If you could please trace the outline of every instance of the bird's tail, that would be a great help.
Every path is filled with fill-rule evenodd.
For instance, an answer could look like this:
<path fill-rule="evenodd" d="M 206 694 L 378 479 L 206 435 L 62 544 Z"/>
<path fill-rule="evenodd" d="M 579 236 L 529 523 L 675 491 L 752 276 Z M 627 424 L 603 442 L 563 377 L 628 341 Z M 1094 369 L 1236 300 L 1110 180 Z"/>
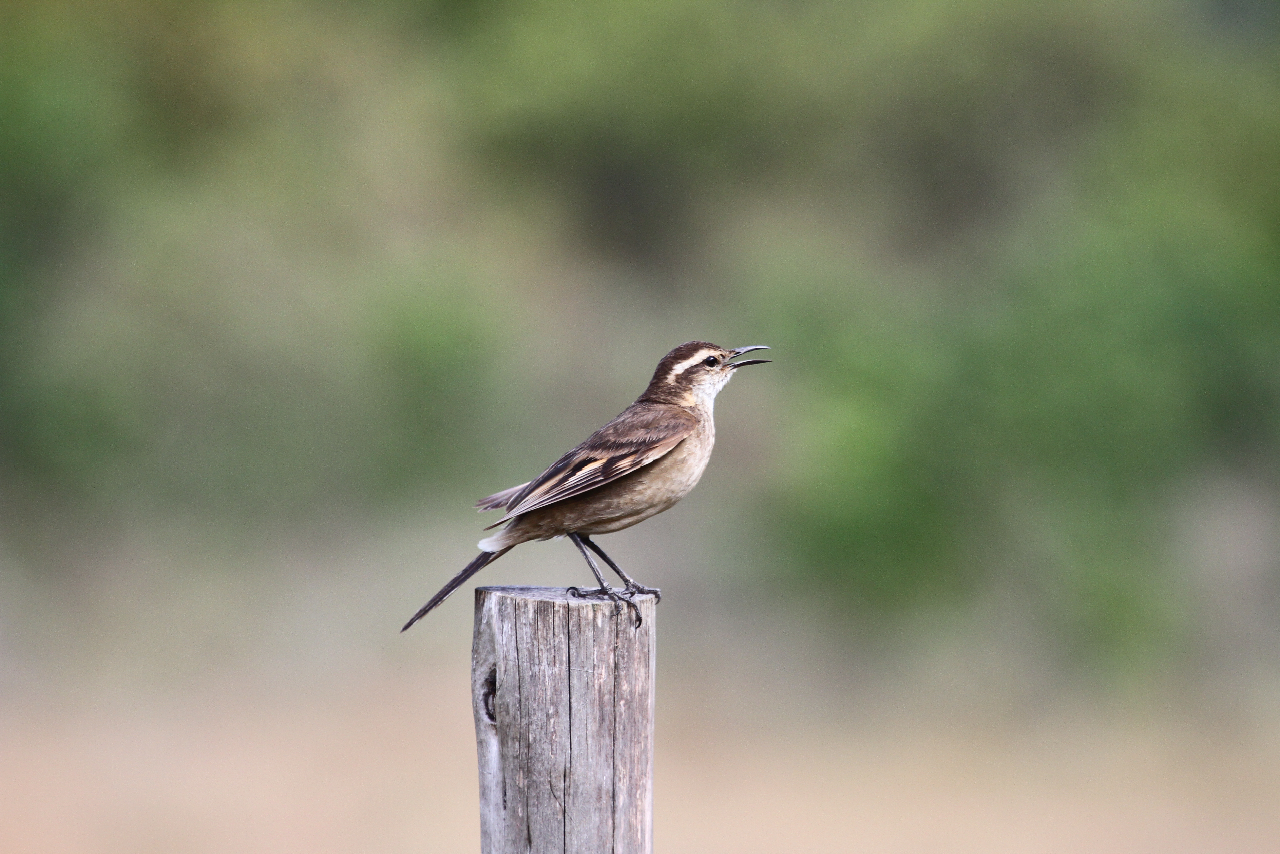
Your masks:
<path fill-rule="evenodd" d="M 437 593 L 402 627 L 401 632 L 405 631 L 441 603 L 460 586 L 480 570 L 509 550 L 510 546 L 494 552 L 483 551 L 461 571 L 456 575 Z"/>

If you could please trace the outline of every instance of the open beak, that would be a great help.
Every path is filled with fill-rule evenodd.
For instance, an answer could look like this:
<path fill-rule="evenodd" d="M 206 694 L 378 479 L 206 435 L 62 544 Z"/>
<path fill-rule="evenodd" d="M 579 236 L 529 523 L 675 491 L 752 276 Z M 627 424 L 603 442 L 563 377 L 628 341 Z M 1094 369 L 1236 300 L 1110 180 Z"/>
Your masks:
<path fill-rule="evenodd" d="M 731 359 L 752 351 L 769 349 L 769 347 L 762 345 L 754 345 L 736 348 L 732 352 Z M 738 368 L 749 365 L 769 363 L 772 360 L 754 359 L 749 359 L 738 362 L 731 362 L 726 366 L 730 368 Z"/>

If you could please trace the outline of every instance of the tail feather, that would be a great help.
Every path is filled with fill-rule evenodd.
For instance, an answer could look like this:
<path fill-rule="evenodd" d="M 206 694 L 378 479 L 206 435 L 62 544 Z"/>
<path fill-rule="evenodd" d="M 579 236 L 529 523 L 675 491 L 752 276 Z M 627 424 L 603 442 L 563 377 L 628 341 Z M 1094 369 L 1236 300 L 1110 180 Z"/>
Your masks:
<path fill-rule="evenodd" d="M 456 575 L 437 593 L 402 627 L 401 632 L 406 630 L 441 603 L 460 586 L 480 570 L 510 549 L 504 548 L 495 552 L 483 551 L 461 571 Z"/>

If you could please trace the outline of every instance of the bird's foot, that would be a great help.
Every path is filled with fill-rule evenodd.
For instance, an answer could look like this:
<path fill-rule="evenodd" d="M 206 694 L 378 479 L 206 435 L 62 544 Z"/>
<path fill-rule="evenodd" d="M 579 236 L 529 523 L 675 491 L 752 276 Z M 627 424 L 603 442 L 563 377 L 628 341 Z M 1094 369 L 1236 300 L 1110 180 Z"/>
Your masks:
<path fill-rule="evenodd" d="M 576 598 L 593 599 L 608 599 L 619 605 L 625 604 L 633 611 L 635 618 L 635 626 L 639 627 L 643 622 L 638 607 L 633 599 L 637 592 L 644 592 L 648 589 L 633 590 L 628 587 L 622 590 L 615 590 L 606 586 L 598 588 L 583 589 L 578 587 L 571 587 L 567 588 L 570 595 Z"/>
<path fill-rule="evenodd" d="M 653 595 L 656 602 L 661 600 L 660 590 L 639 585 L 633 581 L 629 581 L 619 595 L 633 610 L 635 617 L 635 627 L 639 628 L 642 624 L 642 619 L 639 608 L 634 600 L 637 595 Z"/>
<path fill-rule="evenodd" d="M 621 595 L 625 598 L 630 598 L 639 595 L 654 595 L 656 603 L 661 601 L 661 593 L 660 589 L 647 587 L 634 582 L 627 584 Z"/>
<path fill-rule="evenodd" d="M 617 591 L 607 586 L 586 589 L 575 586 L 567 587 L 567 589 L 570 595 L 576 598 L 591 599 L 608 599 L 618 602 L 622 601 L 622 597 L 619 591 Z"/>

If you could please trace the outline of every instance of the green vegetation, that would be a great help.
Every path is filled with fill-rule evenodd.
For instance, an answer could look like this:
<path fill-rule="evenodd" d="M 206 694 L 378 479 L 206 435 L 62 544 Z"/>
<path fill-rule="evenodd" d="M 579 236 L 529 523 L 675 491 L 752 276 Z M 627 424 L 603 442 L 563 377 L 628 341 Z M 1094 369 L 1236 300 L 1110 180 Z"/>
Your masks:
<path fill-rule="evenodd" d="M 13 3 L 0 19 L 0 457 L 8 492 L 100 507 L 124 500 L 253 518 L 296 519 L 329 502 L 372 509 L 425 488 L 451 488 L 487 446 L 544 401 L 523 344 L 546 332 L 547 299 L 569 302 L 575 322 L 618 328 L 609 305 L 625 305 L 650 330 L 678 311 L 778 349 L 777 403 L 786 424 L 779 475 L 755 510 L 793 578 L 824 579 L 854 607 L 885 614 L 964 596 L 1000 573 L 1038 584 L 1067 642 L 1088 653 L 1138 657 L 1171 630 L 1169 537 L 1177 494 L 1205 472 L 1230 471 L 1275 488 L 1280 422 L 1280 39 L 1262 4 L 969 3 L 689 2 L 186 3 Z M 630 271 L 599 291 L 572 282 L 546 296 L 559 257 Z M 677 343 L 659 334 L 646 353 Z"/>

